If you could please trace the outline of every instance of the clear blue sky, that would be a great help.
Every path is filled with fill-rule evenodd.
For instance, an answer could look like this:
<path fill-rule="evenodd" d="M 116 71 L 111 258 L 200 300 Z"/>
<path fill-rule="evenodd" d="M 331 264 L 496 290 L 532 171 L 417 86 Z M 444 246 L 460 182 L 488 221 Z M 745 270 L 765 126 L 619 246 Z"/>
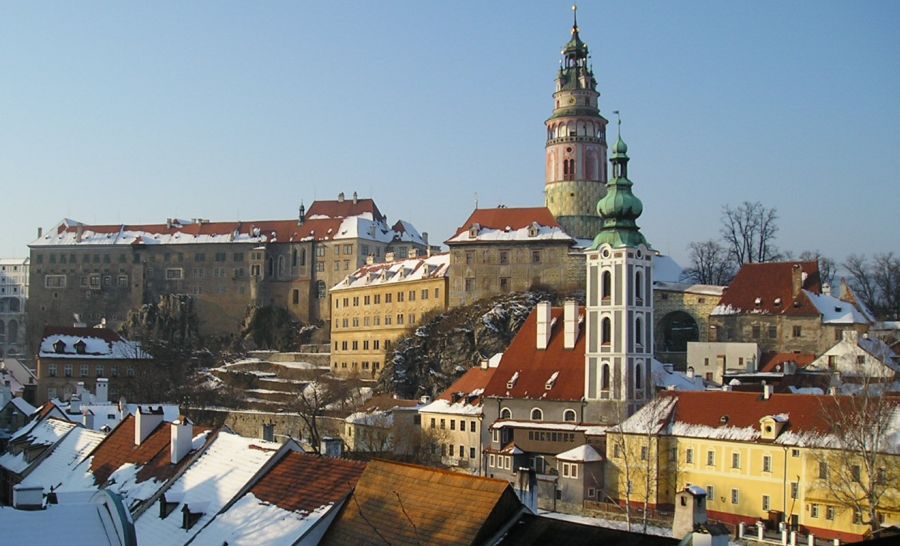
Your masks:
<path fill-rule="evenodd" d="M 571 24 L 570 3 L 562 1 L 420 2 L 3 2 L 0 7 L 0 183 L 2 198 L 0 256 L 24 255 L 39 226 L 50 227 L 65 216 L 91 223 L 160 222 L 171 216 L 250 220 L 294 217 L 301 199 L 334 198 L 339 191 L 373 196 L 392 221 L 403 217 L 442 242 L 470 215 L 477 191 L 481 205 L 535 206 L 543 204 L 545 119 L 550 115 L 555 70 Z M 721 205 L 757 199 L 781 212 L 779 246 L 793 250 L 818 249 L 840 260 L 852 252 L 900 251 L 900 1 L 839 2 L 582 2 L 578 13 L 582 36 L 590 46 L 604 114 L 622 110 L 635 190 L 646 206 L 640 223 L 651 244 L 683 261 L 689 241 L 717 236 Z"/>

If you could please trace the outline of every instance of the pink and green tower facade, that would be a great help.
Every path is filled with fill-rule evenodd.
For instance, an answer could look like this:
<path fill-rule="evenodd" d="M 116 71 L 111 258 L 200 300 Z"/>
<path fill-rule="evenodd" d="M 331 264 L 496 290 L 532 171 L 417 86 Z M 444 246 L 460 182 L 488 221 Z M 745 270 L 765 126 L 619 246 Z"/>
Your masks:
<path fill-rule="evenodd" d="M 555 106 L 551 117 L 545 122 L 547 129 L 546 160 L 546 205 L 569 235 L 582 240 L 593 239 L 602 227 L 602 221 L 596 211 L 597 202 L 606 194 L 607 172 L 607 153 L 606 130 L 608 121 L 600 114 L 597 84 L 591 67 L 588 46 L 580 39 L 576 15 L 573 23 L 571 38 L 562 51 L 563 56 L 556 80 L 556 90 L 553 96 Z"/>

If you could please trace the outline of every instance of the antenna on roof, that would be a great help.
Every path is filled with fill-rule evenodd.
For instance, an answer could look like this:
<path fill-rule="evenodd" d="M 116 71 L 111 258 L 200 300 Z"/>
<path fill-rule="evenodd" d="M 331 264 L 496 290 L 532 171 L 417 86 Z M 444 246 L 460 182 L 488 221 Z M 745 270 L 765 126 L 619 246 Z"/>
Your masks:
<path fill-rule="evenodd" d="M 613 114 L 615 114 L 617 118 L 617 129 L 618 135 L 620 138 L 621 132 L 621 117 L 620 112 L 619 110 L 615 110 L 614 109 Z"/>
<path fill-rule="evenodd" d="M 478 209 L 479 201 L 478 191 L 477 193 L 476 191 L 474 195 L 475 203 L 475 209 Z"/>

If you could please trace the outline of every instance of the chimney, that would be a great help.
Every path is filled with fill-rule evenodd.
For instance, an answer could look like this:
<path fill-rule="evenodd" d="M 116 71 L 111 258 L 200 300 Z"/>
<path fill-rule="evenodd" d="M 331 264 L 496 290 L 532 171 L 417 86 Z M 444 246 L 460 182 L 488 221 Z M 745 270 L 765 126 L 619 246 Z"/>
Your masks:
<path fill-rule="evenodd" d="M 13 485 L 13 508 L 23 510 L 40 510 L 43 506 L 43 487 L 39 485 L 33 486 L 27 486 L 22 484 Z"/>
<path fill-rule="evenodd" d="M 537 350 L 546 350 L 548 346 L 551 333 L 550 320 L 551 322 L 551 304 L 547 301 L 542 301 L 537 304 L 536 309 L 537 329 L 536 344 Z"/>
<path fill-rule="evenodd" d="M 486 359 L 482 359 L 480 363 L 480 367 L 482 370 L 486 370 L 489 369 L 489 361 Z"/>
<path fill-rule="evenodd" d="M 83 381 L 79 381 L 76 386 L 76 390 L 75 395 L 79 397 L 79 399 L 85 398 L 84 397 L 85 390 L 84 386 L 84 382 Z"/>
<path fill-rule="evenodd" d="M 429 246 L 429 236 L 428 232 L 422 232 L 421 235 L 424 243 L 427 249 Z"/>
<path fill-rule="evenodd" d="M 574 299 L 567 299 L 564 304 L 564 349 L 574 349 L 578 335 L 578 315 L 579 311 L 578 304 Z"/>
<path fill-rule="evenodd" d="M 792 291 L 792 297 L 796 298 L 799 294 L 803 286 L 803 275 L 802 268 L 800 264 L 793 264 L 791 273 Z"/>
<path fill-rule="evenodd" d="M 832 286 L 828 283 L 823 283 L 821 288 L 822 292 L 823 295 L 830 296 L 832 291 Z"/>
<path fill-rule="evenodd" d="M 773 385 L 763 383 L 763 399 L 765 400 L 769 400 L 773 393 Z"/>
<path fill-rule="evenodd" d="M 94 426 L 94 413 L 90 409 L 84 408 L 82 412 L 82 423 L 85 428 L 93 430 Z"/>
<path fill-rule="evenodd" d="M 108 378 L 99 378 L 96 380 L 94 402 L 97 404 L 108 404 Z"/>
<path fill-rule="evenodd" d="M 142 444 L 158 425 L 162 423 L 164 416 L 162 406 L 155 410 L 149 406 L 145 409 L 139 405 L 135 417 L 135 439 L 134 443 L 138 446 Z"/>
<path fill-rule="evenodd" d="M 343 192 L 340 192 L 338 195 L 338 201 L 339 203 L 343 203 L 345 198 L 345 196 Z"/>
<path fill-rule="evenodd" d="M 127 414 L 127 404 L 125 396 L 120 396 L 118 403 L 118 420 L 120 421 L 124 420 Z"/>
<path fill-rule="evenodd" d="M 728 392 L 732 391 L 732 386 L 727 384 L 723 384 L 725 385 L 722 385 L 721 390 L 724 392 Z"/>
<path fill-rule="evenodd" d="M 77 414 L 81 413 L 81 404 L 80 395 L 76 394 L 71 396 L 69 402 L 68 414 Z"/>
<path fill-rule="evenodd" d="M 353 204 L 357 204 L 358 202 L 358 196 L 356 191 L 354 191 L 353 194 Z"/>
<path fill-rule="evenodd" d="M 83 231 L 83 226 L 79 223 L 76 227 L 76 242 L 80 242 L 82 237 Z"/>
<path fill-rule="evenodd" d="M 395 256 L 394 252 L 385 252 L 384 259 L 386 263 L 390 263 L 394 261 Z"/>
<path fill-rule="evenodd" d="M 686 371 L 686 375 L 689 379 L 693 379 L 695 375 L 694 367 L 690 366 L 689 366 Z"/>
<path fill-rule="evenodd" d="M 37 237 L 40 238 L 42 237 L 43 231 L 42 227 L 38 227 L 37 230 Z"/>
<path fill-rule="evenodd" d="M 192 424 L 186 417 L 182 416 L 177 420 L 170 424 L 170 455 L 172 464 L 177 464 L 192 450 L 193 429 Z"/>

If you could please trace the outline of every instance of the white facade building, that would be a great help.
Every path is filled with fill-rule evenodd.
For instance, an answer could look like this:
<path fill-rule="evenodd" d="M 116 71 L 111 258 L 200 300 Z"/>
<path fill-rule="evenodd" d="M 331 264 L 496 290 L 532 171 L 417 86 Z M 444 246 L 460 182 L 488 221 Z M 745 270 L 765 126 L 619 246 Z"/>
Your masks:
<path fill-rule="evenodd" d="M 0 357 L 25 354 L 25 309 L 28 296 L 29 277 L 28 273 L 29 263 L 29 258 L 15 258 L 11 259 L 0 259 Z"/>

